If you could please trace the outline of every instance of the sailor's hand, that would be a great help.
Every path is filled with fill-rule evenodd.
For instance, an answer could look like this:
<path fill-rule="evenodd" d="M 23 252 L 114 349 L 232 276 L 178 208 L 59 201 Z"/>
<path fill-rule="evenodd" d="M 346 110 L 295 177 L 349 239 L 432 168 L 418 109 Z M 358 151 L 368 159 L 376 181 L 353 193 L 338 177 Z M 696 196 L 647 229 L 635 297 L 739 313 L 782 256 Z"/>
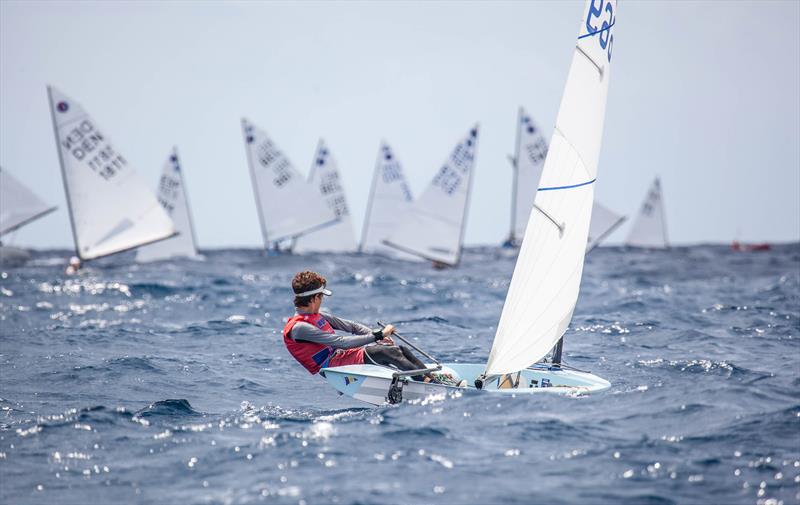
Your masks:
<path fill-rule="evenodd" d="M 390 324 L 388 324 L 382 330 L 384 337 L 388 337 L 392 334 L 394 333 L 395 329 L 394 325 Z"/>

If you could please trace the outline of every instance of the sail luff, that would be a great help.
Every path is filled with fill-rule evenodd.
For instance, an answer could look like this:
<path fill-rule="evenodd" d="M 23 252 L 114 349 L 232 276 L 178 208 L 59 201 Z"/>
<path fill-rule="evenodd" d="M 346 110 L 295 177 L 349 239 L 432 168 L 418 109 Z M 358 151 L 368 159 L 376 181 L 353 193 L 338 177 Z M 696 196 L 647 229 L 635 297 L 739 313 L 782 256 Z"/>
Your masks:
<path fill-rule="evenodd" d="M 511 223 L 509 237 L 509 241 L 512 245 L 520 238 L 516 236 L 517 205 L 519 177 L 519 167 L 522 120 L 524 112 L 521 106 L 518 109 L 518 114 L 515 145 L 515 152 L 512 165 L 512 187 L 511 210 Z"/>
<path fill-rule="evenodd" d="M 248 145 L 251 141 L 250 131 L 248 133 L 249 124 L 245 118 L 242 118 L 241 121 L 247 159 L 249 172 L 251 177 L 251 184 L 254 194 L 262 237 L 265 249 L 270 249 L 270 246 L 265 222 L 265 218 L 261 203 L 260 192 L 258 186 L 258 181 L 255 172 L 255 164 L 253 163 L 251 150 Z"/>
<path fill-rule="evenodd" d="M 365 244 L 368 236 L 369 226 L 372 213 L 372 209 L 374 204 L 374 197 L 381 168 L 381 159 L 383 155 L 382 149 L 379 149 L 374 168 L 373 174 L 364 221 L 362 227 L 362 233 L 358 251 L 363 253 Z"/>
<path fill-rule="evenodd" d="M 53 127 L 54 135 L 56 142 L 56 149 L 58 156 L 62 177 L 62 181 L 66 198 L 68 212 L 76 255 L 83 260 L 88 259 L 81 255 L 78 239 L 77 231 L 73 211 L 67 174 L 62 151 L 60 145 L 60 138 L 59 131 L 55 114 L 55 110 L 52 105 L 54 101 L 52 91 L 52 87 L 47 85 L 48 99 L 48 104 L 50 105 L 51 119 Z"/>
<path fill-rule="evenodd" d="M 183 196 L 185 203 L 191 238 L 193 248 L 195 255 L 199 255 L 198 247 L 198 243 L 194 224 L 188 192 L 183 174 L 183 170 L 179 171 L 180 182 L 183 189 Z M 179 159 L 178 150 L 177 146 L 173 146 L 173 155 Z"/>
<path fill-rule="evenodd" d="M 613 36 L 611 28 L 615 25 L 616 1 L 587 0 L 551 143 L 548 150 L 512 279 L 484 374 L 491 375 L 515 372 L 530 366 L 546 355 L 563 335 L 570 323 L 578 297 L 589 230 L 605 112 Z"/>

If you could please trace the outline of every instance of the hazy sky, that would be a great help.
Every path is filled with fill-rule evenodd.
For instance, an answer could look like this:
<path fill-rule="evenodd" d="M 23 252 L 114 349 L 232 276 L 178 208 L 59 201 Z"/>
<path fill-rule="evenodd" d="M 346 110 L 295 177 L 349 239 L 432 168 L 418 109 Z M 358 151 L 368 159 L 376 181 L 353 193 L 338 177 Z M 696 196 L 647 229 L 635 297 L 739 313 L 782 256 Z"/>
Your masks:
<path fill-rule="evenodd" d="M 509 228 L 511 172 L 505 156 L 513 151 L 517 108 L 523 104 L 546 131 L 552 131 L 582 13 L 583 2 L 225 2 L 0 2 L 0 165 L 47 200 L 61 209 L 18 232 L 14 243 L 38 247 L 71 246 L 71 235 L 45 87 L 51 83 L 82 104 L 127 159 L 155 187 L 161 166 L 174 144 L 181 155 L 200 247 L 262 244 L 240 127 L 243 115 L 268 132 L 299 169 L 307 174 L 318 138 L 324 137 L 339 164 L 359 237 L 379 141 L 386 138 L 399 156 L 415 195 L 420 194 L 455 143 L 476 122 L 481 123 L 477 165 L 466 236 L 467 243 L 499 243 Z M 615 30 L 614 57 L 596 196 L 605 205 L 630 216 L 637 210 L 654 175 L 661 175 L 670 239 L 675 243 L 728 242 L 732 239 L 797 241 L 800 229 L 800 1 L 691 1 L 639 2 L 621 1 Z M 629 224 L 612 237 L 623 240 Z"/>

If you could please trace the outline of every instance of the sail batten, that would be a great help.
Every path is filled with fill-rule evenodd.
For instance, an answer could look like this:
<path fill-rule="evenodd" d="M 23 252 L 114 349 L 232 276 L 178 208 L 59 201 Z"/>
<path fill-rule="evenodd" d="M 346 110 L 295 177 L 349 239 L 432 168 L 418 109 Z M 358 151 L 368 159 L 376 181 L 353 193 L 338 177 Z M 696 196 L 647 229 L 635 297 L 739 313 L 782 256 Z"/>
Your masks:
<path fill-rule="evenodd" d="M 47 87 L 57 146 L 77 254 L 84 260 L 98 258 L 169 238 L 177 233 L 173 223 L 147 185 L 115 148 L 89 115 L 79 104 L 54 88 Z"/>
<path fill-rule="evenodd" d="M 615 22 L 616 0 L 589 0 L 586 4 L 552 139 L 544 164 L 529 214 L 520 251 L 485 371 L 486 376 L 516 372 L 534 364 L 547 354 L 568 328 L 578 298 L 592 210 L 605 111 L 613 35 L 611 28 Z"/>
<path fill-rule="evenodd" d="M 404 219 L 382 243 L 411 254 L 439 263 L 453 266 L 457 265 L 460 259 L 474 169 L 474 161 L 476 153 L 478 137 L 478 128 L 476 124 L 458 143 L 421 196 L 410 208 Z"/>
<path fill-rule="evenodd" d="M 307 233 L 297 240 L 292 250 L 299 253 L 308 252 L 333 252 L 342 253 L 355 252 L 357 248 L 351 216 L 337 162 L 324 141 L 320 139 L 316 150 L 308 180 L 318 191 L 318 195 L 339 220 L 335 223 Z"/>
<path fill-rule="evenodd" d="M 282 240 L 293 239 L 335 223 L 340 220 L 318 195 L 319 191 L 308 181 L 304 179 L 266 133 L 242 118 L 243 134 L 264 243 L 267 250 Z"/>

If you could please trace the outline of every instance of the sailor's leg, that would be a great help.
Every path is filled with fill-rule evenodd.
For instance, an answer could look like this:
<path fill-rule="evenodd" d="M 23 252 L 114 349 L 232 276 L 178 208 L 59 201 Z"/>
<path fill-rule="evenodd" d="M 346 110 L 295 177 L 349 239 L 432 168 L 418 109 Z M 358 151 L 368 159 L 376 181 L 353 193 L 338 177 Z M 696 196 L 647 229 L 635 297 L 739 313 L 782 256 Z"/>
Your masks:
<path fill-rule="evenodd" d="M 403 354 L 405 358 L 413 364 L 415 369 L 422 369 L 427 368 L 425 364 L 415 356 L 409 348 L 401 345 L 399 348 Z"/>
<path fill-rule="evenodd" d="M 365 346 L 366 363 L 370 361 L 380 365 L 397 367 L 400 370 L 412 370 L 425 368 L 424 364 L 415 359 L 419 364 L 419 366 L 415 363 L 407 358 L 402 349 L 396 346 L 376 345 Z M 414 376 L 414 380 L 423 380 L 423 376 Z"/>

